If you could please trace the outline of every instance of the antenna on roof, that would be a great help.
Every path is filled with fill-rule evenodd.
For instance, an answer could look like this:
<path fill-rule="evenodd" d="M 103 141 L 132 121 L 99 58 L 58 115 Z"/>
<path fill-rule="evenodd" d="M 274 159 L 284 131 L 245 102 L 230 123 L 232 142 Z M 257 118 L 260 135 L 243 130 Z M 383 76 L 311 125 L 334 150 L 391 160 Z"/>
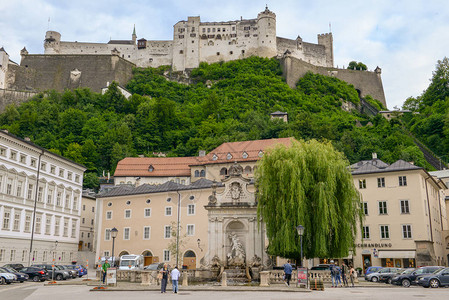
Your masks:
<path fill-rule="evenodd" d="M 49 30 L 50 18 L 49 16 L 48 21 L 48 26 L 47 30 Z"/>
<path fill-rule="evenodd" d="M 329 22 L 329 32 L 332 32 L 331 26 L 331 22 Z"/>

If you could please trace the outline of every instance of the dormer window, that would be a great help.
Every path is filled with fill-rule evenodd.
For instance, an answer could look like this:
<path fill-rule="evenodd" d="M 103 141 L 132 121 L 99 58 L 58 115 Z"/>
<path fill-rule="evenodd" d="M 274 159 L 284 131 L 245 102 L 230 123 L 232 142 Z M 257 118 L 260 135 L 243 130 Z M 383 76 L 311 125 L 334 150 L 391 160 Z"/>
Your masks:
<path fill-rule="evenodd" d="M 242 156 L 244 159 L 248 158 L 248 154 L 245 152 L 243 152 Z"/>
<path fill-rule="evenodd" d="M 218 157 L 215 153 L 212 158 L 212 160 L 216 161 L 218 158 Z"/>
<path fill-rule="evenodd" d="M 151 164 L 148 169 L 149 172 L 153 172 L 154 170 L 154 168 Z"/>
<path fill-rule="evenodd" d="M 228 161 L 229 160 L 232 159 L 232 154 L 230 153 L 228 153 L 226 157 Z"/>
<path fill-rule="evenodd" d="M 259 157 L 263 157 L 263 153 L 264 154 L 262 150 L 260 150 L 258 154 Z"/>

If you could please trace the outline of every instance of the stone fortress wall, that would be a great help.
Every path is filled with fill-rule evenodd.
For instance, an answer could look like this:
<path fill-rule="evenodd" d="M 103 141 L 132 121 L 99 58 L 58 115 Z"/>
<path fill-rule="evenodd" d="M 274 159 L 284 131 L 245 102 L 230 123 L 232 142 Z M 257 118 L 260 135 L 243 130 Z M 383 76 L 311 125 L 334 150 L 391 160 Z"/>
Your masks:
<path fill-rule="evenodd" d="M 336 77 L 354 85 L 359 90 L 362 97 L 368 94 L 386 104 L 379 68 L 376 72 L 346 70 L 334 68 L 332 33 L 318 34 L 318 44 L 304 42 L 299 36 L 294 40 L 276 36 L 276 15 L 267 8 L 254 19 L 245 19 L 223 22 L 201 22 L 200 17 L 188 17 L 187 21 L 179 21 L 174 25 L 173 40 L 161 41 L 153 41 L 142 38 L 138 40 L 135 29 L 130 40 L 111 40 L 107 43 L 73 42 L 61 41 L 61 33 L 47 30 L 44 45 L 44 54 L 30 55 L 25 47 L 21 52 L 22 59 L 20 65 L 9 60 L 9 56 L 3 48 L 0 49 L 0 112 L 8 103 L 17 103 L 25 101 L 37 92 L 53 89 L 60 91 L 82 87 L 90 88 L 97 93 L 110 82 L 116 81 L 123 86 L 132 78 L 132 67 L 156 67 L 169 64 L 173 71 L 183 71 L 198 67 L 201 62 L 210 63 L 235 60 L 253 56 L 281 58 L 283 62 L 284 74 L 290 87 L 294 87 L 297 80 L 308 71 Z"/>
<path fill-rule="evenodd" d="M 22 55 L 21 68 L 18 69 L 15 75 L 14 87 L 20 90 L 25 90 L 32 86 L 34 90 L 43 91 L 53 89 L 59 91 L 63 91 L 66 89 L 73 89 L 85 87 L 89 87 L 92 91 L 99 93 L 106 83 L 114 81 L 125 83 L 131 79 L 132 75 L 132 69 L 135 65 L 128 61 L 116 55 L 111 54 L 106 55 L 31 55 Z"/>
<path fill-rule="evenodd" d="M 387 106 L 381 76 L 381 70 L 378 66 L 373 72 L 369 71 L 364 71 L 344 69 L 340 69 L 332 67 L 326 67 L 313 65 L 302 60 L 287 54 L 281 60 L 281 66 L 283 70 L 283 73 L 287 83 L 291 88 L 295 88 L 297 81 L 308 72 L 316 73 L 327 76 L 335 77 L 348 83 L 353 85 L 356 90 L 358 90 L 360 97 L 364 97 L 370 95 L 375 99 L 379 100 L 386 108 Z"/>
<path fill-rule="evenodd" d="M 111 40 L 107 43 L 90 43 L 61 41 L 61 34 L 55 31 L 47 31 L 44 44 L 45 54 L 76 54 L 80 55 L 111 54 L 114 50 L 121 57 L 132 62 L 139 67 L 157 67 L 163 65 L 171 65 L 174 71 L 181 71 L 198 67 L 200 62 L 206 62 L 210 63 L 240 59 L 254 55 L 264 57 L 274 57 L 283 55 L 288 50 L 291 55 L 315 65 L 333 67 L 332 33 L 318 35 L 318 44 L 306 43 L 299 37 L 295 40 L 276 37 L 276 15 L 267 8 L 254 19 L 243 19 L 235 21 L 219 22 L 201 22 L 200 17 L 188 17 L 187 21 L 179 21 L 174 25 L 173 40 L 169 41 L 154 41 L 143 39 L 138 40 L 134 29 L 131 40 Z"/>

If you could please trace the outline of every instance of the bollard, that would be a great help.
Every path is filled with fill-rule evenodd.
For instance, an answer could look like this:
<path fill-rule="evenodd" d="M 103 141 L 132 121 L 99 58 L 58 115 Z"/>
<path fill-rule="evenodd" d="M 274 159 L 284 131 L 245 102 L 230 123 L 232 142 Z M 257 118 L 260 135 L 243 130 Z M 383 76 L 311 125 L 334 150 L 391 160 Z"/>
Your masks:
<path fill-rule="evenodd" d="M 222 275 L 222 281 L 221 286 L 227 286 L 227 276 L 226 272 L 223 272 Z"/>
<path fill-rule="evenodd" d="M 188 286 L 188 274 L 187 272 L 183 272 L 182 275 L 183 279 L 182 277 L 182 286 Z"/>

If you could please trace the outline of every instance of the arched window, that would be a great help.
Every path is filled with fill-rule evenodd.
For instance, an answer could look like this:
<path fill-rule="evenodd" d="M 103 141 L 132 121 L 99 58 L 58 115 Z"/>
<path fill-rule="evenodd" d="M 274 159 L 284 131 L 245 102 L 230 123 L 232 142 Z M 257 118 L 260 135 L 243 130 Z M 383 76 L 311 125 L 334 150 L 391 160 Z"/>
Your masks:
<path fill-rule="evenodd" d="M 228 174 L 228 170 L 224 167 L 220 170 L 220 175 L 227 175 Z"/>
<path fill-rule="evenodd" d="M 200 177 L 205 177 L 205 170 L 201 170 L 200 175 Z"/>
<path fill-rule="evenodd" d="M 244 170 L 244 173 L 247 174 L 251 174 L 252 172 L 252 170 L 250 166 L 246 166 Z"/>
<path fill-rule="evenodd" d="M 193 251 L 189 250 L 185 252 L 184 257 L 196 257 L 195 253 Z"/>
<path fill-rule="evenodd" d="M 200 173 L 199 170 L 195 170 L 194 175 L 196 177 L 200 177 Z"/>
<path fill-rule="evenodd" d="M 124 255 L 129 255 L 129 252 L 127 251 L 121 251 L 119 255 L 119 257 L 123 256 Z"/>
<path fill-rule="evenodd" d="M 142 255 L 145 256 L 153 256 L 151 251 L 147 250 L 143 252 Z"/>

